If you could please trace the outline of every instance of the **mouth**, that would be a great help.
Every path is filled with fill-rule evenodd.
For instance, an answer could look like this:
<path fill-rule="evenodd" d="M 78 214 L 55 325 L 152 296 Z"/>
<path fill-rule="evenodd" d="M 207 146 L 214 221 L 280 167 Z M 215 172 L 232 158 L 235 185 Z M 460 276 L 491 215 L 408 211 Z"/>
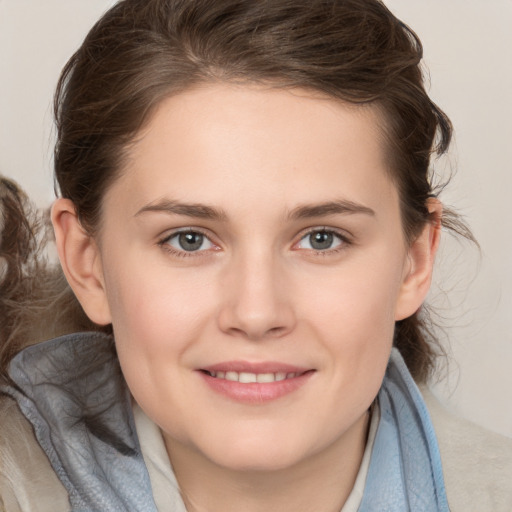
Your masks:
<path fill-rule="evenodd" d="M 234 401 L 249 404 L 260 404 L 275 400 L 296 391 L 305 385 L 317 370 L 301 368 L 279 363 L 262 363 L 258 364 L 238 362 L 223 363 L 209 367 L 200 369 L 199 373 L 208 387 L 216 393 Z"/>
<path fill-rule="evenodd" d="M 307 372 L 283 372 L 257 373 L 247 372 L 225 371 L 218 371 L 200 370 L 213 378 L 234 382 L 238 382 L 246 384 L 255 383 L 272 383 L 295 378 Z"/>

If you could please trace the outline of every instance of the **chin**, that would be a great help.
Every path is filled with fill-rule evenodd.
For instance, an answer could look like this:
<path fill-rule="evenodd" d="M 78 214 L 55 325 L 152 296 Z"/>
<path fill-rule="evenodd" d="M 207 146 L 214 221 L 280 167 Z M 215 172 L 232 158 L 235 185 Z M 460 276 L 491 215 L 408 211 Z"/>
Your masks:
<path fill-rule="evenodd" d="M 259 454 L 236 454 L 232 457 L 223 457 L 219 460 L 213 461 L 218 465 L 228 470 L 243 473 L 252 473 L 250 472 L 264 473 L 275 472 L 288 469 L 298 464 L 300 458 L 294 457 L 285 457 L 278 455 L 273 455 L 261 450 Z"/>
<path fill-rule="evenodd" d="M 298 464 L 308 456 L 307 451 L 298 443 L 290 443 L 290 439 L 286 439 L 286 443 L 281 439 L 272 439 L 266 435 L 264 439 L 252 440 L 245 439 L 233 440 L 228 446 L 221 450 L 209 451 L 210 453 L 203 453 L 213 462 L 217 465 L 233 471 L 248 472 L 269 472 L 283 470 L 294 466 Z"/>

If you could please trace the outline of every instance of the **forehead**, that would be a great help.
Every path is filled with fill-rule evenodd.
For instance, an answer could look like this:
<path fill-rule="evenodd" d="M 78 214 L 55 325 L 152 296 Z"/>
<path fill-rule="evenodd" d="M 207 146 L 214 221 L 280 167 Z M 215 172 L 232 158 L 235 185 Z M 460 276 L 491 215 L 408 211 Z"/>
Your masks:
<path fill-rule="evenodd" d="M 292 209 L 296 203 L 309 203 L 342 197 L 357 202 L 378 202 L 384 191 L 394 192 L 387 168 L 381 133 L 382 120 L 378 110 L 370 106 L 357 106 L 326 98 L 305 90 L 289 90 L 220 84 L 198 87 L 168 98 L 161 103 L 131 148 L 121 177 L 113 188 L 117 194 L 121 192 L 132 198 L 130 207 L 137 210 L 149 202 L 169 196 L 173 199 L 211 204 L 224 203 L 228 206 L 257 205 L 262 197 L 274 201 L 274 206 Z"/>

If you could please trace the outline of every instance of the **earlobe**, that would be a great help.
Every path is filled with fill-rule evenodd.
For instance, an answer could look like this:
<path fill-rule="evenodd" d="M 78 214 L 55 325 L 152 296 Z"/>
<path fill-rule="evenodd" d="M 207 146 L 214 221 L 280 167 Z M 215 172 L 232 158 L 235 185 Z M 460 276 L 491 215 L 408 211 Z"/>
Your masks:
<path fill-rule="evenodd" d="M 430 287 L 435 257 L 439 245 L 441 232 L 442 204 L 438 199 L 430 198 L 427 204 L 431 220 L 427 222 L 419 236 L 413 241 L 408 251 L 408 259 L 404 274 L 396 309 L 395 316 L 396 321 L 404 319 L 414 314 L 421 306 L 425 299 Z"/>
<path fill-rule="evenodd" d="M 99 325 L 106 325 L 112 322 L 105 289 L 100 254 L 95 240 L 83 228 L 78 219 L 74 205 L 69 199 L 60 198 L 56 200 L 52 207 L 51 215 L 60 262 L 67 280 L 90 320 Z"/>

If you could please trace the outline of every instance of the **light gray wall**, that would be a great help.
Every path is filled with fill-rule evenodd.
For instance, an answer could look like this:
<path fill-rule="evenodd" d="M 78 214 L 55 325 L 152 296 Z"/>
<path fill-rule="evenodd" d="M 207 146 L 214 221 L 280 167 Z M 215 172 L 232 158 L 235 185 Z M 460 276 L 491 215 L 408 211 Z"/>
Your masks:
<path fill-rule="evenodd" d="M 512 218 L 510 197 L 512 192 L 512 29 L 512 1 L 506 0 L 388 0 L 387 5 L 419 34 L 425 46 L 425 59 L 431 74 L 431 94 L 452 119 L 456 128 L 456 140 L 450 158 L 437 164 L 439 170 L 457 170 L 457 174 L 442 197 L 466 216 L 483 248 L 481 258 L 475 250 L 447 239 L 439 260 L 436 283 L 442 283 L 442 291 L 435 284 L 431 297 L 444 317 L 452 355 L 449 366 L 449 377 L 436 386 L 436 392 L 455 411 L 491 429 L 512 437 L 512 328 Z M 0 0 L 0 172 L 16 179 L 41 206 L 52 201 L 51 154 L 52 149 L 51 98 L 60 69 L 97 17 L 111 4 L 113 0 Z"/>
<path fill-rule="evenodd" d="M 436 390 L 448 399 L 453 408 L 469 418 L 490 428 L 512 437 L 512 230 L 512 127 L 512 2 L 508 0 L 422 0 L 388 0 L 387 5 L 419 34 L 424 44 L 426 62 L 431 74 L 431 95 L 449 115 L 455 126 L 455 141 L 449 162 L 444 165 L 456 170 L 457 174 L 443 195 L 445 203 L 455 206 L 467 219 L 481 245 L 481 257 L 467 246 L 461 247 L 451 241 L 441 256 L 436 280 L 448 294 L 446 298 L 434 287 L 432 297 L 440 304 L 447 323 L 453 326 L 448 332 L 454 361 L 450 365 L 450 377 Z"/>

